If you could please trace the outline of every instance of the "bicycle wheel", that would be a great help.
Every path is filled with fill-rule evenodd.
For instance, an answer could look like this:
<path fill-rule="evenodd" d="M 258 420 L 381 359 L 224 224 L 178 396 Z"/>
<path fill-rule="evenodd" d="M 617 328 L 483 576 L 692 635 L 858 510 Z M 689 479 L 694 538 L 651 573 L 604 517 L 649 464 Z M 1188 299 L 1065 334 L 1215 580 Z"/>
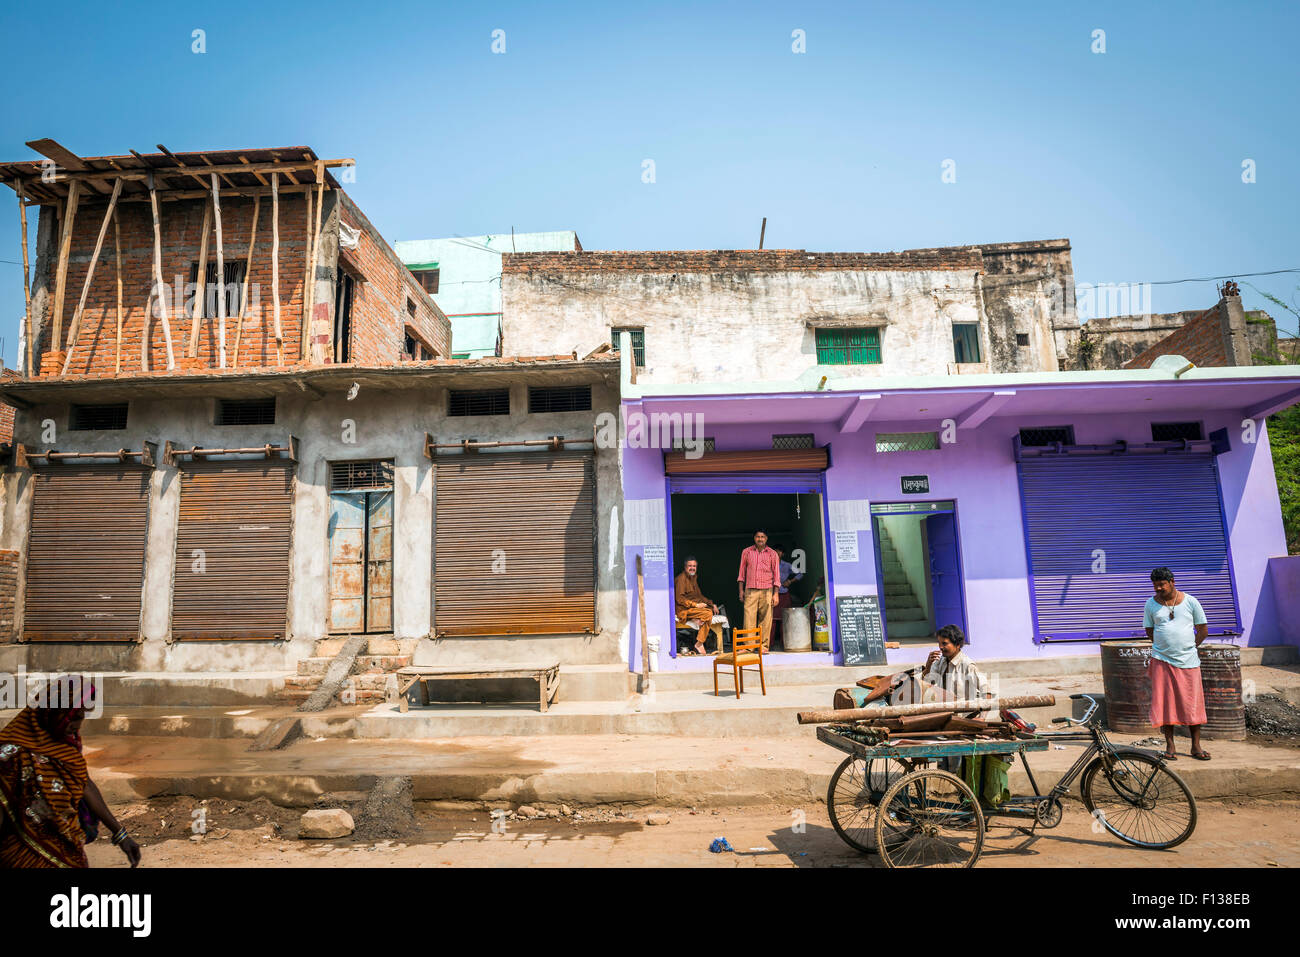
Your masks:
<path fill-rule="evenodd" d="M 875 828 L 878 852 L 888 867 L 972 867 L 980 855 L 984 839 L 984 815 L 971 789 L 956 775 L 930 767 L 911 772 L 895 782 L 884 795 L 878 807 Z"/>
<path fill-rule="evenodd" d="M 1097 757 L 1085 770 L 1081 782 L 1081 795 L 1085 807 L 1105 829 L 1127 843 L 1147 849 L 1171 848 L 1185 841 L 1195 829 L 1197 818 L 1195 800 L 1187 785 L 1178 775 L 1151 755 L 1133 751 L 1118 751 L 1111 757 L 1111 770 L 1107 771 L 1102 756 Z"/>
<path fill-rule="evenodd" d="M 832 776 L 827 793 L 827 808 L 835 832 L 850 846 L 863 853 L 872 853 L 875 849 L 875 825 L 876 807 L 885 792 L 892 783 L 907 773 L 907 769 L 897 759 L 878 759 L 870 761 L 850 755 L 841 763 Z"/>

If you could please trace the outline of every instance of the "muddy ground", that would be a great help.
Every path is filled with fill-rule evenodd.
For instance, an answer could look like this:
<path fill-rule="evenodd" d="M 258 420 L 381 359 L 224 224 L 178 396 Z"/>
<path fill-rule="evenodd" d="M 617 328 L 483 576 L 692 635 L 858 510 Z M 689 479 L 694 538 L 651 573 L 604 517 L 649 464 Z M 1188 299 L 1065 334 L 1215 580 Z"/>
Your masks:
<path fill-rule="evenodd" d="M 1271 746 L 1300 749 L 1300 709 L 1279 695 L 1266 693 L 1245 706 L 1245 715 L 1248 741 Z"/>
<path fill-rule="evenodd" d="M 852 851 L 834 833 L 824 806 L 669 809 L 623 807 L 573 808 L 551 805 L 533 807 L 536 817 L 491 812 L 489 808 L 416 803 L 412 831 L 401 839 L 366 840 L 356 837 L 322 841 L 297 840 L 297 824 L 303 809 L 278 808 L 263 801 L 248 803 L 169 798 L 123 807 L 117 812 L 144 847 L 144 867 L 390 867 L 675 866 L 698 867 L 876 867 L 880 859 Z M 1197 830 L 1186 843 L 1170 851 L 1146 851 L 1128 846 L 1096 827 L 1077 801 L 1068 802 L 1062 825 L 1033 837 L 999 826 L 990 831 L 979 866 L 1107 867 L 1112 866 L 1165 867 L 1231 866 L 1285 869 L 1300 866 L 1300 800 L 1245 799 L 1199 803 Z M 102 840 L 87 848 L 92 866 L 125 866 L 121 853 Z M 367 795 L 324 796 L 320 806 L 341 806 L 361 814 Z M 734 851 L 715 854 L 708 849 L 715 837 L 726 837 Z M 191 824 L 202 818 L 206 828 L 202 834 L 191 833 Z"/>

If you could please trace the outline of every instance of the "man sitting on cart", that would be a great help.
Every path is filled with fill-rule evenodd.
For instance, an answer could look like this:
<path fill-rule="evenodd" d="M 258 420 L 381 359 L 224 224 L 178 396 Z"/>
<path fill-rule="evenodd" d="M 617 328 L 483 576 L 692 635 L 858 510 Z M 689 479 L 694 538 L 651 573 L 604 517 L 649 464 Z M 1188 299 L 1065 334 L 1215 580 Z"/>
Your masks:
<path fill-rule="evenodd" d="M 964 650 L 965 638 L 961 629 L 954 623 L 939 629 L 936 635 L 939 647 L 930 653 L 920 677 L 923 681 L 943 691 L 942 698 L 946 700 L 970 700 L 992 696 L 989 680 Z M 983 716 L 990 720 L 997 720 L 998 714 L 990 712 Z"/>

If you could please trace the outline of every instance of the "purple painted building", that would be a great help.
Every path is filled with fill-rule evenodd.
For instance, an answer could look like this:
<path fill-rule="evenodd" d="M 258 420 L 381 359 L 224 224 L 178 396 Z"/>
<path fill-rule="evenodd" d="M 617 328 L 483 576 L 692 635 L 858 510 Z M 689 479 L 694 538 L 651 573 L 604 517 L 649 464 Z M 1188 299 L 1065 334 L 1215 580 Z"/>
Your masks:
<path fill-rule="evenodd" d="M 798 561 L 804 577 L 791 586 L 792 605 L 808 604 L 822 580 L 830 617 L 829 649 L 778 653 L 768 664 L 843 664 L 845 636 L 862 635 L 864 622 L 839 619 L 879 609 L 878 628 L 864 630 L 902 645 L 888 654 L 890 664 L 923 661 L 937 626 L 956 622 L 967 632 L 971 653 L 982 659 L 1094 654 L 1101 639 L 1140 636 L 1151 568 L 1166 564 L 1207 610 L 1211 636 L 1255 647 L 1296 641 L 1280 622 L 1270 561 L 1287 553 L 1264 417 L 1300 400 L 1300 367 L 1196 368 L 1172 355 L 1145 370 L 919 377 L 854 377 L 851 370 L 817 367 L 796 382 L 636 386 L 625 355 L 622 386 L 624 537 L 631 625 L 625 651 L 632 670 L 641 667 L 635 555 L 643 556 L 647 631 L 659 670 L 710 668 L 709 659 L 678 655 L 672 583 L 687 554 L 698 558 L 702 591 L 742 624 L 735 583 L 740 551 L 760 525 Z M 807 647 L 795 628 L 772 645 Z"/>

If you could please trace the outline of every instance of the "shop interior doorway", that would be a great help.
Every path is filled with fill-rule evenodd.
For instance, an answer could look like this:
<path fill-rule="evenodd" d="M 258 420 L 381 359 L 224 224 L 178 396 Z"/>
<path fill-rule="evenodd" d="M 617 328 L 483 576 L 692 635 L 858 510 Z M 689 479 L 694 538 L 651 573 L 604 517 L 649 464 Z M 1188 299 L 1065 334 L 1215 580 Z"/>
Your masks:
<path fill-rule="evenodd" d="M 671 579 L 681 572 L 687 555 L 697 559 L 700 589 L 707 598 L 725 608 L 732 627 L 744 627 L 743 603 L 737 599 L 737 575 L 742 549 L 753 544 L 755 529 L 766 529 L 770 546 L 780 546 L 792 564 L 802 551 L 803 575 L 789 587 L 788 598 L 781 603 L 797 607 L 809 606 L 816 595 L 826 596 L 826 568 L 821 495 L 816 493 L 719 493 L 676 493 L 671 496 Z M 783 616 L 780 610 L 774 617 L 771 645 L 773 653 L 786 650 L 780 625 Z M 684 649 L 694 642 L 682 637 L 677 644 Z M 809 608 L 810 629 L 813 616 Z"/>
<path fill-rule="evenodd" d="M 964 607 L 964 591 L 954 501 L 933 502 L 872 504 L 871 508 L 877 570 L 888 641 L 899 641 L 903 646 L 931 644 L 937 628 L 955 623 L 968 637 Z"/>

